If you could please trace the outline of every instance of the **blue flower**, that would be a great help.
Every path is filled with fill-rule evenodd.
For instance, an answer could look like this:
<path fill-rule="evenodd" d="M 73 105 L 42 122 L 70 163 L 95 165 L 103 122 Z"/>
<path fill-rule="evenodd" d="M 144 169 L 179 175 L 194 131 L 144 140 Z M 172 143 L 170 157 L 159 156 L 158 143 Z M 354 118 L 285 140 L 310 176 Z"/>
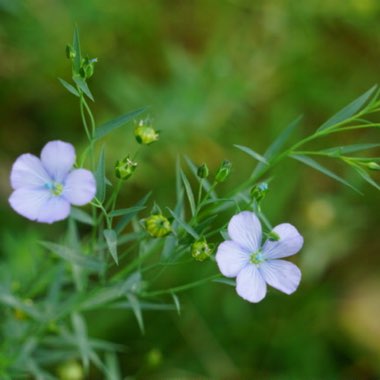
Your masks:
<path fill-rule="evenodd" d="M 10 206 L 18 213 L 31 220 L 44 223 L 52 223 L 66 218 L 70 213 L 71 205 L 81 206 L 87 204 L 94 198 L 96 191 L 96 182 L 92 173 L 84 169 L 72 169 L 75 162 L 75 150 L 71 144 L 61 141 L 51 141 L 45 145 L 39 158 L 31 154 L 24 154 L 17 158 L 12 168 L 10 176 L 11 185 L 14 190 L 9 199 Z"/>
<path fill-rule="evenodd" d="M 280 224 L 273 229 L 273 235 L 279 237 L 276 241 L 268 239 L 262 246 L 262 230 L 260 222 L 256 215 L 252 212 L 244 211 L 232 217 L 228 226 L 228 233 L 231 240 L 227 240 L 219 245 L 216 256 L 216 260 L 221 273 L 227 277 L 236 278 L 236 290 L 239 296 L 250 302 L 257 303 L 265 297 L 267 290 L 267 284 L 287 294 L 293 293 L 297 288 L 301 279 L 301 273 L 298 267 L 290 262 L 281 259 L 295 254 L 303 247 L 303 238 L 294 226 L 288 223 Z"/>

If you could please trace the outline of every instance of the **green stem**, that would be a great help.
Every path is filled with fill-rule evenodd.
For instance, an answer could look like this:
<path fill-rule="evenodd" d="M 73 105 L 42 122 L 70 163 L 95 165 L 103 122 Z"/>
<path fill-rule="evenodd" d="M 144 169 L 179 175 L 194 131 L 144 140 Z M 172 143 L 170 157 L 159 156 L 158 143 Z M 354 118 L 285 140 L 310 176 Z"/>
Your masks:
<path fill-rule="evenodd" d="M 222 274 L 217 274 L 188 284 L 161 290 L 150 292 L 145 292 L 141 293 L 141 296 L 146 297 L 152 297 L 160 295 L 175 293 L 181 292 L 198 286 L 218 278 L 222 278 Z"/>

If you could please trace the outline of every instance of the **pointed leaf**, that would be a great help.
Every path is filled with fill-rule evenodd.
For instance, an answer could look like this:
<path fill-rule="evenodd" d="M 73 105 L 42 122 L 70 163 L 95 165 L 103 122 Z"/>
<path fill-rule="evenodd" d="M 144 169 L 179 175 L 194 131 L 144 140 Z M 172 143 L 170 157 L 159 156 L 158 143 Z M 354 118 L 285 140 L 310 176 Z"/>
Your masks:
<path fill-rule="evenodd" d="M 247 154 L 256 160 L 266 165 L 268 165 L 268 162 L 265 157 L 264 157 L 256 152 L 250 148 L 245 146 L 234 144 L 234 146 Z"/>
<path fill-rule="evenodd" d="M 378 190 L 380 190 L 380 185 L 373 180 L 370 176 L 363 168 L 359 167 L 355 167 L 356 170 L 359 175 L 368 183 L 372 186 L 376 188 Z"/>
<path fill-rule="evenodd" d="M 140 329 L 143 335 L 145 332 L 144 323 L 141 309 L 139 301 L 135 295 L 131 293 L 127 293 L 127 298 L 131 305 L 132 309 L 134 313 Z"/>
<path fill-rule="evenodd" d="M 132 207 L 123 209 L 118 209 L 113 211 L 109 214 L 111 217 L 115 217 L 133 214 L 134 215 L 140 211 L 145 209 L 147 207 L 143 206 L 136 206 Z"/>
<path fill-rule="evenodd" d="M 90 349 L 88 340 L 86 323 L 82 316 L 76 312 L 71 315 L 71 319 L 75 334 L 79 351 L 81 356 L 83 366 L 86 372 L 89 367 L 90 357 L 90 353 L 91 349 Z"/>
<path fill-rule="evenodd" d="M 366 144 L 356 144 L 344 146 L 334 147 L 322 150 L 320 152 L 326 153 L 332 156 L 339 156 L 343 154 L 352 153 L 356 152 L 375 148 L 380 147 L 380 143 L 368 143 Z"/>
<path fill-rule="evenodd" d="M 116 129 L 121 127 L 142 113 L 146 110 L 146 106 L 142 108 L 138 109 L 123 115 L 112 120 L 104 124 L 103 124 L 96 129 L 95 132 L 94 140 L 97 140 L 107 135 Z"/>
<path fill-rule="evenodd" d="M 194 217 L 196 208 L 195 203 L 194 196 L 189 182 L 185 174 L 181 169 L 180 171 L 180 175 L 185 188 L 186 193 L 189 203 L 191 211 L 192 217 L 193 215 Z"/>
<path fill-rule="evenodd" d="M 179 316 L 181 313 L 181 307 L 179 299 L 177 295 L 173 292 L 171 293 L 177 312 Z"/>
<path fill-rule="evenodd" d="M 64 87 L 72 94 L 78 97 L 80 96 L 80 95 L 75 87 L 70 84 L 66 81 L 60 78 L 58 78 L 58 79 L 63 86 Z"/>
<path fill-rule="evenodd" d="M 82 223 L 90 225 L 94 225 L 94 222 L 92 218 L 89 214 L 82 210 L 78 208 L 72 207 L 71 209 L 70 216 L 77 221 Z"/>
<path fill-rule="evenodd" d="M 371 97 L 375 92 L 377 88 L 377 84 L 363 94 L 341 110 L 329 119 L 319 127 L 317 131 L 322 131 L 341 123 L 355 115 L 356 113 L 362 109 L 365 104 Z"/>
<path fill-rule="evenodd" d="M 94 101 L 94 98 L 86 82 L 82 77 L 78 75 L 74 75 L 73 78 L 74 81 L 82 91 L 85 95 L 93 101 Z"/>
<path fill-rule="evenodd" d="M 301 155 L 291 155 L 290 157 L 303 163 L 319 171 L 324 174 L 349 187 L 360 194 L 362 193 L 359 190 L 344 179 L 339 176 L 333 172 L 329 169 L 326 168 L 314 160 L 309 157 L 308 157 Z"/>
<path fill-rule="evenodd" d="M 105 151 L 103 146 L 100 152 L 99 159 L 95 175 L 97 187 L 97 191 L 96 196 L 99 201 L 102 202 L 104 201 L 106 193 L 105 172 Z"/>
<path fill-rule="evenodd" d="M 51 252 L 73 264 L 81 266 L 88 269 L 99 271 L 103 269 L 104 265 L 101 261 L 92 257 L 85 256 L 85 255 L 77 253 L 76 250 L 57 244 L 49 242 L 43 242 L 45 241 L 39 243 Z"/>
<path fill-rule="evenodd" d="M 105 229 L 103 232 L 104 236 L 106 240 L 107 245 L 112 257 L 117 265 L 118 265 L 117 243 L 117 235 L 115 231 L 111 229 Z"/>
<path fill-rule="evenodd" d="M 179 217 L 169 208 L 167 208 L 170 213 L 178 224 L 184 228 L 184 230 L 196 239 L 199 239 L 199 236 L 193 228 L 185 222 Z"/>

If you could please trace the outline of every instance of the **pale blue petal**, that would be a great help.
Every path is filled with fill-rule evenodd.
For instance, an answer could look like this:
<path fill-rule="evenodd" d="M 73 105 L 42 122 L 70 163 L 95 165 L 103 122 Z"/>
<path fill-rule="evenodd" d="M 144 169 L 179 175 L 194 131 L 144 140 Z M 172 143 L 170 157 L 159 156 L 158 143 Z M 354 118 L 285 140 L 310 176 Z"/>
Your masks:
<path fill-rule="evenodd" d="M 284 223 L 277 226 L 272 230 L 281 238 L 277 241 L 267 240 L 264 245 L 262 249 L 262 254 L 265 259 L 276 259 L 285 257 L 290 256 L 295 254 L 302 248 L 303 244 L 303 238 L 294 226 L 288 223 Z"/>
<path fill-rule="evenodd" d="M 9 199 L 9 203 L 14 210 L 21 215 L 31 220 L 37 220 L 39 215 L 40 210 L 44 207 L 51 196 L 50 192 L 48 190 L 21 188 L 19 188 L 12 193 Z"/>
<path fill-rule="evenodd" d="M 89 171 L 84 169 L 78 169 L 72 171 L 67 177 L 64 184 L 64 188 L 62 196 L 69 201 L 73 205 L 81 206 L 86 204 L 90 202 L 94 197 L 96 193 L 96 181 L 93 174 Z"/>
<path fill-rule="evenodd" d="M 267 283 L 271 286 L 287 294 L 291 294 L 298 288 L 301 278 L 301 272 L 297 266 L 290 262 L 283 260 L 270 260 L 265 262 L 260 265 L 259 270 L 262 276 Z"/>
<path fill-rule="evenodd" d="M 37 220 L 38 222 L 47 223 L 51 223 L 65 219 L 69 216 L 71 207 L 69 202 L 63 198 L 58 196 L 51 196 L 48 200 L 40 210 Z"/>
<path fill-rule="evenodd" d="M 236 282 L 236 290 L 239 296 L 248 301 L 254 303 L 260 302 L 264 298 L 266 294 L 266 284 L 257 267 L 253 265 L 248 265 L 241 270 L 237 277 Z"/>
<path fill-rule="evenodd" d="M 224 276 L 229 277 L 236 277 L 242 268 L 248 264 L 250 256 L 248 252 L 232 241 L 228 240 L 220 244 L 218 247 L 216 255 L 216 261 L 218 265 L 219 269 Z"/>
<path fill-rule="evenodd" d="M 75 152 L 74 147 L 70 144 L 62 141 L 56 140 L 58 141 L 52 141 L 46 144 L 42 150 L 41 155 L 41 160 L 43 165 L 51 177 L 57 182 L 62 182 L 65 178 L 73 166 L 75 162 Z"/>
<path fill-rule="evenodd" d="M 9 198 L 9 203 L 14 210 L 21 215 L 31 220 L 40 222 L 49 223 L 64 219 L 69 215 L 70 209 L 70 204 L 64 199 L 60 197 L 54 196 L 48 190 L 21 188 L 14 191 Z"/>
<path fill-rule="evenodd" d="M 244 211 L 234 216 L 233 216 L 229 223 L 228 228 L 228 233 L 231 239 L 242 247 L 246 249 L 252 253 L 256 251 L 260 248 L 262 236 L 262 231 L 260 221 L 254 213 L 248 211 Z"/>
<path fill-rule="evenodd" d="M 24 154 L 17 158 L 12 167 L 10 177 L 11 185 L 14 190 L 24 187 L 31 188 L 43 187 L 47 183 L 52 182 L 48 174 L 44 168 L 39 158 L 31 154 Z"/>

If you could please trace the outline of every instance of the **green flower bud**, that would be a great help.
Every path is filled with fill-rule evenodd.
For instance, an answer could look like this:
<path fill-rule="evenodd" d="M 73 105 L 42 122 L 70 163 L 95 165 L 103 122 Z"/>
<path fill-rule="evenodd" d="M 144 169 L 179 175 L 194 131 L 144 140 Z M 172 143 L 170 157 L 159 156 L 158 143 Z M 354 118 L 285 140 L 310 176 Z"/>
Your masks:
<path fill-rule="evenodd" d="M 140 120 L 136 126 L 134 131 L 135 137 L 137 141 L 139 144 L 148 145 L 158 140 L 159 138 L 159 134 L 151 125 L 151 124 L 150 120 L 146 119 L 147 120 Z"/>
<path fill-rule="evenodd" d="M 130 159 L 129 155 L 122 160 L 118 160 L 115 165 L 115 173 L 116 177 L 123 180 L 127 180 L 133 174 L 136 169 L 138 164 Z"/>
<path fill-rule="evenodd" d="M 226 160 L 224 160 L 218 170 L 215 177 L 215 181 L 220 183 L 225 181 L 229 175 L 231 170 L 232 164 L 230 161 Z"/>
<path fill-rule="evenodd" d="M 204 162 L 203 164 L 199 166 L 197 172 L 197 176 L 202 179 L 204 179 L 208 177 L 209 175 L 209 171 L 208 167 Z"/>
<path fill-rule="evenodd" d="M 196 260 L 201 262 L 209 258 L 213 252 L 214 250 L 214 245 L 212 244 L 209 245 L 204 237 L 194 242 L 191 247 L 191 251 L 192 257 Z"/>
<path fill-rule="evenodd" d="M 151 216 L 144 220 L 145 227 L 148 233 L 153 237 L 158 238 L 163 237 L 167 235 L 172 231 L 170 222 L 166 217 L 161 214 L 154 214 L 156 215 L 151 215 Z"/>
<path fill-rule="evenodd" d="M 276 232 L 272 231 L 267 234 L 267 238 L 271 241 L 279 241 L 280 239 L 280 237 Z"/>
<path fill-rule="evenodd" d="M 267 183 L 263 182 L 258 185 L 255 186 L 251 189 L 250 194 L 252 199 L 256 200 L 257 203 L 260 203 L 265 197 L 269 189 Z"/>
<path fill-rule="evenodd" d="M 71 60 L 73 60 L 75 58 L 76 54 L 75 50 L 73 48 L 69 43 L 66 47 L 65 51 L 66 53 L 66 57 Z"/>
<path fill-rule="evenodd" d="M 379 171 L 380 169 L 380 165 L 378 163 L 374 162 L 369 162 L 367 165 L 367 167 L 371 170 Z"/>
<path fill-rule="evenodd" d="M 82 59 L 81 66 L 79 73 L 83 79 L 87 79 L 93 76 L 94 72 L 94 68 L 96 61 L 97 63 L 97 58 L 91 59 L 90 59 L 87 57 Z"/>
<path fill-rule="evenodd" d="M 58 378 L 61 380 L 83 380 L 84 378 L 84 372 L 82 367 L 78 362 L 74 361 L 68 361 L 60 366 L 58 369 Z"/>

